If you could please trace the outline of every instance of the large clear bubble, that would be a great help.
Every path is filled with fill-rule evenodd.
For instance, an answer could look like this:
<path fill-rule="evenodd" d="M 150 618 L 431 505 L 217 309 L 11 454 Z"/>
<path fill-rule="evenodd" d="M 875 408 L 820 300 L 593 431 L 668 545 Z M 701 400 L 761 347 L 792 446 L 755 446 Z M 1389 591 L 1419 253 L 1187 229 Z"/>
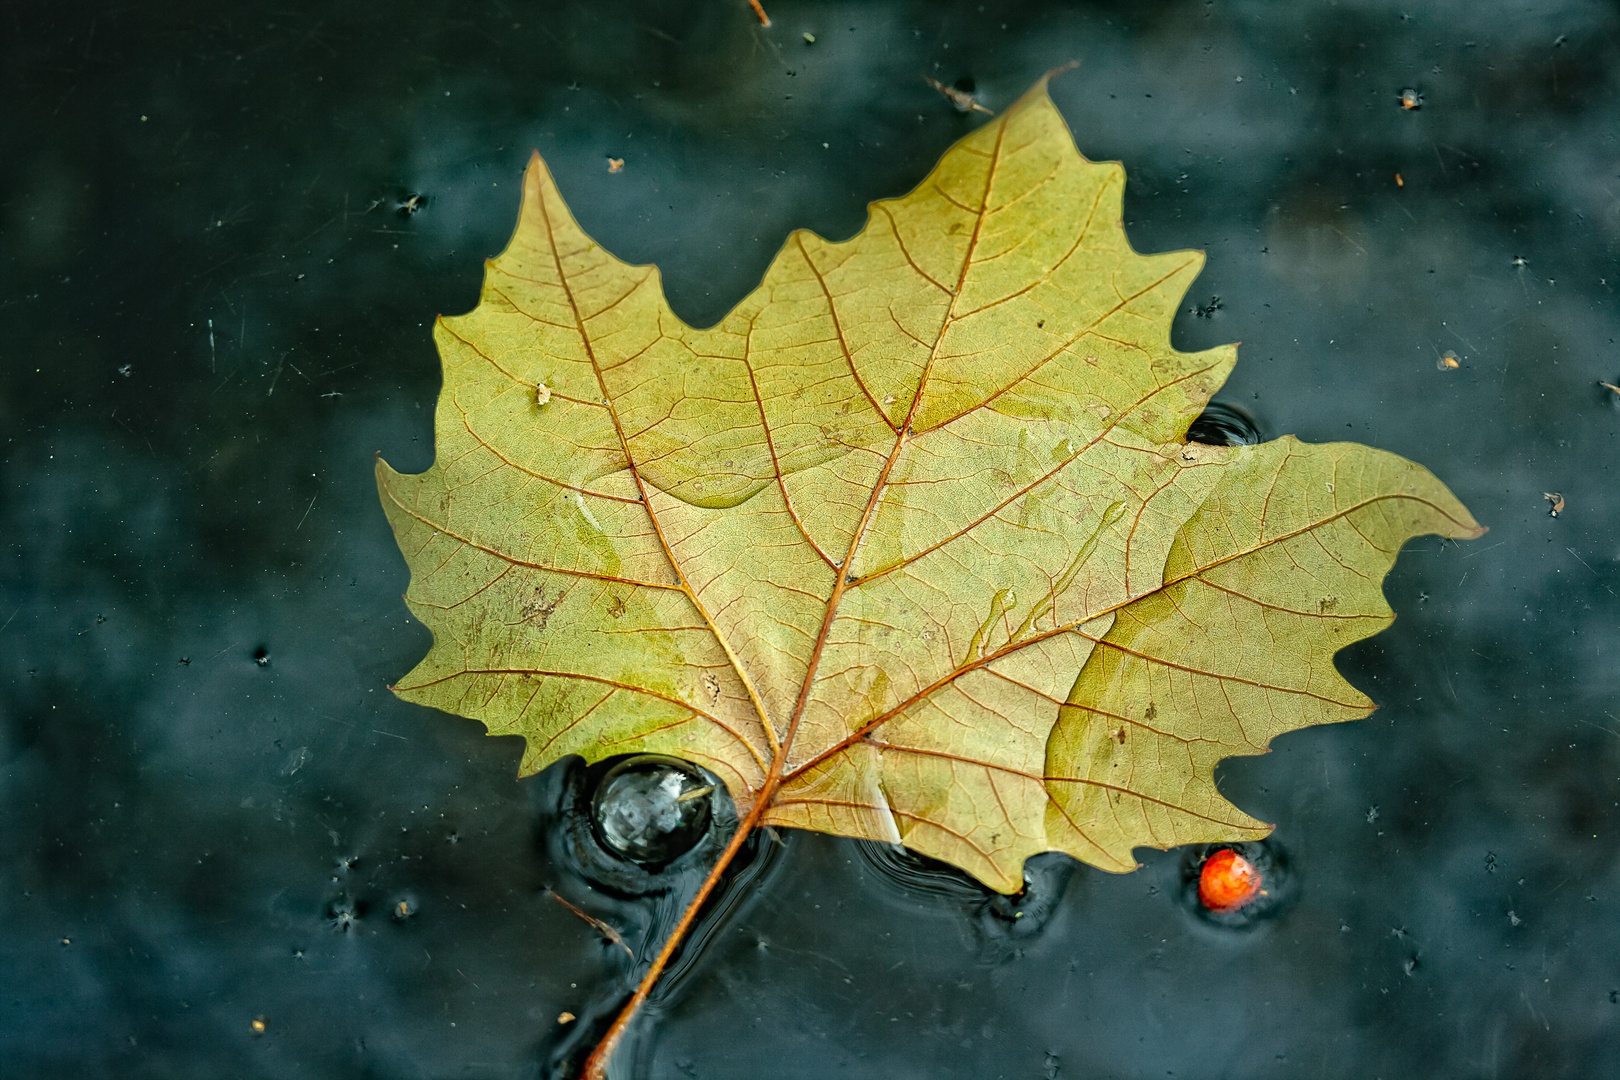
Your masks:
<path fill-rule="evenodd" d="M 695 847 L 707 835 L 712 817 L 711 798 L 716 789 L 715 782 L 690 763 L 663 755 L 638 755 L 616 765 L 603 777 L 592 799 L 592 822 L 603 845 L 620 857 L 648 867 L 668 863 Z"/>

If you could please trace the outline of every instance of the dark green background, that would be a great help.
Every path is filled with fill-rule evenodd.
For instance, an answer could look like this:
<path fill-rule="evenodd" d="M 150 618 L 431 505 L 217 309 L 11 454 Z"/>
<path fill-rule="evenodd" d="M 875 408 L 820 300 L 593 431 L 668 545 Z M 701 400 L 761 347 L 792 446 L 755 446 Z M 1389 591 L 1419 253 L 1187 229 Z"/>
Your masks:
<path fill-rule="evenodd" d="M 9 0 L 0 16 L 0 439 L 0 1072 L 9 1077 L 538 1077 L 572 1052 L 553 1021 L 566 1008 L 584 1033 L 624 989 L 627 958 L 541 891 L 549 884 L 645 945 L 672 908 L 591 894 L 555 841 L 560 771 L 515 784 L 518 745 L 386 693 L 429 644 L 399 599 L 408 578 L 375 498 L 372 460 L 425 468 L 439 374 L 428 325 L 476 303 L 482 260 L 505 244 L 528 151 L 544 152 L 583 226 L 620 257 L 659 264 L 677 312 L 708 324 L 753 285 L 790 228 L 850 236 L 871 199 L 905 192 L 972 125 L 922 80 L 970 77 L 999 110 L 1050 66 L 1080 60 L 1052 89 L 1085 154 L 1126 163 L 1126 227 L 1139 250 L 1203 247 L 1210 261 L 1174 331 L 1182 349 L 1242 340 L 1238 370 L 1224 392 L 1276 434 L 1369 442 L 1429 465 L 1492 531 L 1471 545 L 1414 541 L 1385 586 L 1399 621 L 1338 663 L 1382 708 L 1367 721 L 1284 736 L 1270 756 L 1223 766 L 1222 791 L 1277 828 L 1297 876 L 1297 903 L 1256 933 L 1200 924 L 1178 897 L 1182 854 L 1149 852 L 1129 877 L 1077 869 L 1039 933 L 988 930 L 977 895 L 944 879 L 909 882 L 852 842 L 798 834 L 771 845 L 686 957 L 621 1061 L 622 1076 L 723 1078 L 1580 1077 L 1619 1075 L 1620 521 L 1616 476 L 1620 367 L 1620 11 L 1611 3 L 771 3 L 767 31 L 742 3 L 83 4 Z M 330 914 L 348 904 L 361 918 L 341 933 Z"/>

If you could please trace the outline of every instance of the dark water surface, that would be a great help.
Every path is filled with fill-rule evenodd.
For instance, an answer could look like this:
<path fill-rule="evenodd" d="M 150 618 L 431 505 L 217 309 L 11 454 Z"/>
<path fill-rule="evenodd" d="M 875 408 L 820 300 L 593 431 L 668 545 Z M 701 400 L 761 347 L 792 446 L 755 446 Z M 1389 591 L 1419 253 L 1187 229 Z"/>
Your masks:
<path fill-rule="evenodd" d="M 1210 259 L 1174 331 L 1184 350 L 1240 339 L 1240 365 L 1222 395 L 1269 434 L 1364 441 L 1424 462 L 1492 529 L 1475 543 L 1412 542 L 1386 584 L 1396 625 L 1339 656 L 1340 669 L 1382 706 L 1369 720 L 1295 733 L 1219 772 L 1223 793 L 1276 828 L 1295 891 L 1276 917 L 1241 931 L 1195 917 L 1186 903 L 1186 853 L 1142 851 L 1140 872 L 1115 877 L 1050 856 L 1033 864 L 1022 916 L 946 871 L 847 841 L 793 832 L 762 839 L 666 984 L 618 1074 L 662 1078 L 1594 1077 L 1620 1075 L 1620 490 L 1620 397 L 1597 383 L 1620 383 L 1620 12 L 1608 3 L 785 3 L 763 31 L 743 3 L 83 4 L 10 0 L 0 12 L 0 439 L 0 1074 L 9 1077 L 536 1077 L 574 1053 L 622 992 L 631 958 L 667 930 L 692 879 L 680 866 L 650 895 L 628 870 L 613 888 L 581 867 L 577 767 L 514 783 L 520 746 L 386 692 L 429 646 L 399 599 L 408 579 L 372 486 L 375 453 L 408 472 L 429 465 L 439 372 L 428 326 L 476 303 L 482 264 L 510 235 L 521 165 L 538 146 L 586 230 L 622 258 L 658 263 L 677 312 L 707 325 L 746 292 L 792 227 L 843 239 L 863 225 L 866 201 L 905 192 L 974 124 L 922 80 L 968 78 L 991 109 L 1005 107 L 1044 69 L 1081 60 L 1052 90 L 1087 155 L 1126 163 L 1128 232 L 1140 251 L 1203 247 Z M 619 929 L 625 946 L 606 939 L 547 890 Z"/>

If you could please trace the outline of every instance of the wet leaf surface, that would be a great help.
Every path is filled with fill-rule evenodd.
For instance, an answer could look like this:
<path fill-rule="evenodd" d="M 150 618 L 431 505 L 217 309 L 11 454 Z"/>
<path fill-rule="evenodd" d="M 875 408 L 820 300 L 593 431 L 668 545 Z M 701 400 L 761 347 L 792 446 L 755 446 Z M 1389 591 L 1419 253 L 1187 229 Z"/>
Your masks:
<path fill-rule="evenodd" d="M 1218 795 L 1212 773 L 1221 757 L 1262 752 L 1283 731 L 1364 716 L 1372 704 L 1334 671 L 1332 654 L 1391 620 L 1379 586 L 1404 541 L 1425 533 L 1472 538 L 1483 530 L 1426 469 L 1353 443 L 1213 446 L 1184 439 L 1235 362 L 1233 346 L 1183 354 L 1169 345 L 1169 320 L 1204 260 L 1199 253 L 1136 254 L 1122 229 L 1123 169 L 1081 157 L 1043 84 L 957 144 L 909 196 L 874 204 L 866 229 L 842 244 L 794 232 L 754 292 L 711 329 L 691 328 L 668 309 L 655 268 L 623 263 L 580 230 L 538 154 L 528 167 L 517 233 L 488 268 L 480 307 L 435 329 L 445 369 L 434 467 L 414 477 L 377 464 L 383 503 L 413 573 L 408 604 L 434 632 L 434 649 L 394 692 L 526 738 L 525 773 L 570 754 L 669 753 L 720 775 L 746 820 L 895 843 L 963 868 L 1001 892 L 1017 892 L 1028 856 L 1058 850 L 1114 872 L 1135 868 L 1134 847 L 1259 838 L 1269 830 Z"/>

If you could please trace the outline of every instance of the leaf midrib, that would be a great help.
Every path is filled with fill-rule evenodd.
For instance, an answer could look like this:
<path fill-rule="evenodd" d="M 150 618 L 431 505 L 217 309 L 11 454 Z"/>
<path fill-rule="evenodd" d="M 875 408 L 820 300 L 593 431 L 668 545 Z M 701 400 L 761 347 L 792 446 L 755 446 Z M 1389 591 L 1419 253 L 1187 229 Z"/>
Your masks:
<path fill-rule="evenodd" d="M 845 558 L 838 565 L 837 576 L 806 670 L 786 734 L 781 743 L 762 794 L 767 803 L 784 779 L 783 770 L 815 684 L 817 672 L 841 601 L 850 584 L 850 570 L 895 465 L 912 435 L 912 422 L 922 402 L 946 332 L 950 326 L 988 214 L 989 197 L 1000 161 L 1007 126 L 1004 121 L 997 129 L 995 147 L 989 158 L 978 214 L 963 260 L 956 285 L 920 378 L 904 423 L 896 430 L 894 447 L 879 474 L 857 527 L 853 532 Z M 845 355 L 853 368 L 853 356 Z M 901 243 L 897 230 L 896 242 Z"/>

